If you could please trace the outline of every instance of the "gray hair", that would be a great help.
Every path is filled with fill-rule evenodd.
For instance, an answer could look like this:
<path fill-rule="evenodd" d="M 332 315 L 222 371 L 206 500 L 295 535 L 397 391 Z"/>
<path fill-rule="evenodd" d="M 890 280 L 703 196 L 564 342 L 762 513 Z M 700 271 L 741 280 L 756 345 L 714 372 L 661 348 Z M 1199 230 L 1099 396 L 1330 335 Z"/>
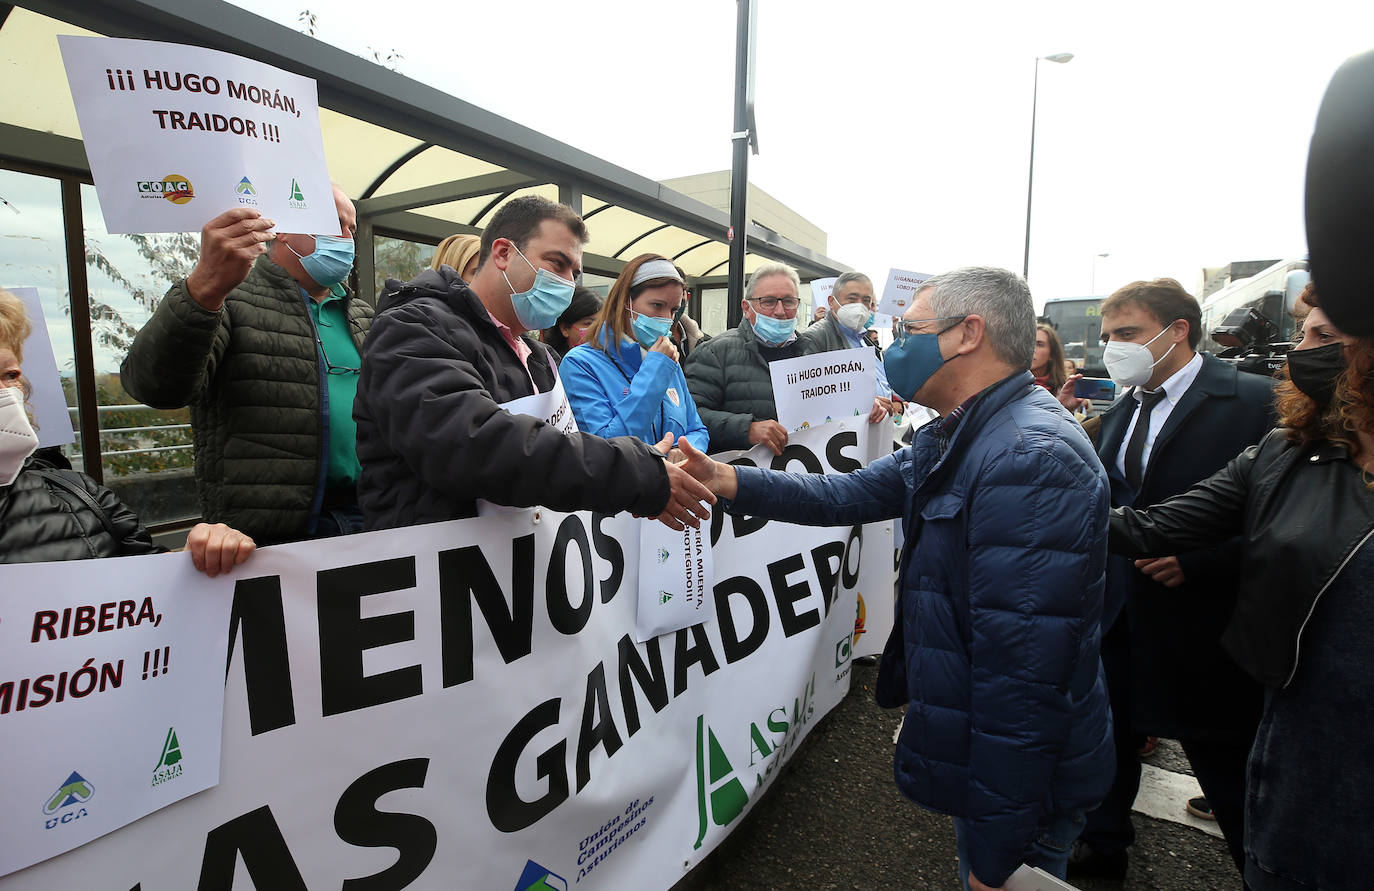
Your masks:
<path fill-rule="evenodd" d="M 988 339 L 998 358 L 1017 369 L 1029 369 L 1033 360 L 1036 332 L 1036 321 L 1031 293 L 1026 282 L 1020 275 L 1005 269 L 989 267 L 964 267 L 930 278 L 921 285 L 917 293 L 930 292 L 930 302 L 935 316 L 945 318 L 977 314 L 984 320 Z"/>
<path fill-rule="evenodd" d="M 757 286 L 758 282 L 767 277 L 778 275 L 783 275 L 790 279 L 796 292 L 800 294 L 800 279 L 797 270 L 788 264 L 777 262 L 765 262 L 758 267 L 749 278 L 744 295 L 746 300 L 753 297 Z"/>
<path fill-rule="evenodd" d="M 870 277 L 860 272 L 852 271 L 842 273 L 837 277 L 832 290 L 832 295 L 837 293 L 846 285 L 852 282 L 859 281 L 865 282 L 872 285 L 872 281 Z"/>

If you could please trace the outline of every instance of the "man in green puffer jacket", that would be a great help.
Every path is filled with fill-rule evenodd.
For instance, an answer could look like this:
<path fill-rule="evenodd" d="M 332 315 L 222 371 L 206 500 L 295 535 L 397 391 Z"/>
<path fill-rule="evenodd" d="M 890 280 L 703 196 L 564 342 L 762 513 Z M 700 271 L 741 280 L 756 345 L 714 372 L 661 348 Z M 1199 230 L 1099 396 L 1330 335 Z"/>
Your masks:
<path fill-rule="evenodd" d="M 188 279 L 174 284 L 135 339 L 121 369 L 123 387 L 136 399 L 160 409 L 190 405 L 195 447 L 195 473 L 204 519 L 236 527 L 263 544 L 361 531 L 356 489 L 359 474 L 352 406 L 357 387 L 360 351 L 372 319 L 372 308 L 341 285 L 352 264 L 356 210 L 338 187 L 333 191 L 340 224 L 339 235 L 272 234 L 275 223 L 248 207 L 227 211 L 204 226 L 200 259 Z"/>

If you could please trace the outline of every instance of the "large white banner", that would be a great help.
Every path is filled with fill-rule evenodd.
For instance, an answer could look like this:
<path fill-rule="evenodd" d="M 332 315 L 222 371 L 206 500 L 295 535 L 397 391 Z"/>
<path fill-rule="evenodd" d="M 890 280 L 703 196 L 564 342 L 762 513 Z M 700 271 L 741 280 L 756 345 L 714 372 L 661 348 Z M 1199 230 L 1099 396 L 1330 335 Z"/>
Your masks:
<path fill-rule="evenodd" d="M 339 235 L 339 225 L 324 153 L 314 81 L 249 59 L 198 47 L 131 39 L 60 35 L 58 39 L 106 228 L 111 233 L 193 232 L 221 213 L 238 206 L 252 206 L 277 223 L 277 231 Z"/>
<path fill-rule="evenodd" d="M 6 878 L 5 891 L 78 887 L 167 891 L 245 888 L 668 888 L 714 848 L 775 779 L 802 740 L 847 691 L 859 572 L 867 547 L 863 528 L 804 528 L 743 517 L 713 516 L 715 618 L 640 644 L 634 640 L 637 577 L 632 518 L 540 510 L 263 549 L 242 570 L 234 589 L 221 784 L 56 859 Z M 866 430 L 836 424 L 794 435 L 782 457 L 759 448 L 735 460 L 795 471 L 845 471 L 859 468 L 867 450 Z"/>
<path fill-rule="evenodd" d="M 0 567 L 0 781 L 0 876 L 76 847 L 218 782 L 224 694 L 223 666 L 217 655 L 225 651 L 231 597 L 223 585 L 206 585 L 186 554 L 52 564 L 22 564 Z"/>

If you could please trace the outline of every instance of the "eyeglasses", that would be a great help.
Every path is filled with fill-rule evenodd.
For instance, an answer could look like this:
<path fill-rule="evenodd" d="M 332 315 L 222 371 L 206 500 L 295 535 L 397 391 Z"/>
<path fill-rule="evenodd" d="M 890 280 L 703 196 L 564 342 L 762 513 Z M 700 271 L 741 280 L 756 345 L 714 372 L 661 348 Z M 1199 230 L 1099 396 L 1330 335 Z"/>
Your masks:
<path fill-rule="evenodd" d="M 785 297 L 781 298 L 768 296 L 770 297 L 751 297 L 746 299 L 754 303 L 761 309 L 768 311 L 774 310 L 781 304 L 786 310 L 795 310 L 800 304 L 800 299 L 796 297 Z"/>
<path fill-rule="evenodd" d="M 901 322 L 895 334 L 895 343 L 899 345 L 904 343 L 908 337 L 932 333 L 938 336 L 952 329 L 964 321 L 968 315 L 959 316 L 937 317 L 915 320 L 909 320 Z M 925 332 L 917 330 L 918 326 L 933 322 L 947 321 L 954 320 L 951 324 L 934 332 Z"/>
<path fill-rule="evenodd" d="M 327 375 L 337 375 L 360 374 L 360 367 L 339 366 L 332 363 L 325 350 L 317 328 L 314 328 L 314 332 L 318 350 L 325 363 Z"/>

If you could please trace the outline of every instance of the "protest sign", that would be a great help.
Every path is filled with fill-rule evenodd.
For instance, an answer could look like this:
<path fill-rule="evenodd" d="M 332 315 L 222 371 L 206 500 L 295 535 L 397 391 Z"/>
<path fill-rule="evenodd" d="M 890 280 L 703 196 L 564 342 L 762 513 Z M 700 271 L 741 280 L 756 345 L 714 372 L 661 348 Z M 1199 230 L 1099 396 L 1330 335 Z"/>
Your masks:
<path fill-rule="evenodd" d="M 888 316 L 901 317 L 910 304 L 919 285 L 931 276 L 928 274 L 893 268 L 889 272 L 876 312 Z"/>
<path fill-rule="evenodd" d="M 769 366 L 779 423 L 791 433 L 837 420 L 866 417 L 872 409 L 876 391 L 875 353 L 870 348 L 860 347 L 855 349 L 832 351 L 772 362 Z"/>
<path fill-rule="evenodd" d="M 250 206 L 277 223 L 277 231 L 340 235 L 320 130 L 315 81 L 244 58 L 204 48 L 142 40 L 59 35 L 58 39 L 106 229 L 115 234 L 194 231 L 230 208 Z"/>
<path fill-rule="evenodd" d="M 174 554 L 51 564 L 18 564 L 0 567 L 0 740 L 0 876 L 89 842 L 158 809 L 219 782 L 224 693 L 223 664 L 217 656 L 226 647 L 233 580 L 208 581 L 195 571 L 188 554 Z"/>
<path fill-rule="evenodd" d="M 709 529 L 715 552 L 714 619 L 639 644 L 633 640 L 637 566 L 632 517 L 547 512 L 532 528 L 519 516 L 477 518 L 262 549 L 238 571 L 231 630 L 221 784 L 69 853 L 6 878 L 5 891 L 89 886 L 156 891 L 190 888 L 500 887 L 668 888 L 719 844 L 777 778 L 804 738 L 848 690 L 856 577 L 865 546 L 863 527 L 815 528 L 714 514 Z M 861 466 L 866 432 L 837 424 L 795 436 L 785 457 L 758 448 L 737 460 L 780 469 L 847 471 Z M 43 567 L 48 589 L 62 585 L 67 565 Z M 194 599 L 214 592 L 188 581 L 180 593 Z M 164 595 L 155 577 L 144 586 L 155 600 Z M 0 567 L 0 588 L 10 591 L 10 567 Z M 204 663 L 225 665 L 207 648 Z"/>
<path fill-rule="evenodd" d="M 535 417 L 565 433 L 578 432 L 576 421 L 561 380 L 556 378 L 553 387 L 548 391 L 502 403 L 500 407 L 511 413 Z M 483 517 L 501 513 L 527 513 L 533 523 L 536 509 L 532 507 L 519 508 L 495 504 L 479 498 L 477 504 L 478 515 Z"/>
<path fill-rule="evenodd" d="M 828 277 L 812 280 L 810 284 L 813 299 L 812 304 L 813 309 L 827 304 L 829 298 L 833 291 L 834 286 L 837 281 L 837 277 Z"/>
<path fill-rule="evenodd" d="M 714 599 L 708 596 L 713 580 L 713 554 L 708 530 L 688 528 L 678 532 L 655 520 L 642 520 L 639 524 L 639 603 L 636 617 L 637 641 L 642 642 L 667 632 L 674 631 L 708 620 L 714 615 Z"/>
<path fill-rule="evenodd" d="M 40 448 L 74 443 L 75 436 L 41 303 L 38 289 L 33 287 L 11 287 L 6 288 L 23 302 L 32 330 L 23 345 L 23 370 L 34 388 L 29 401 Z"/>

